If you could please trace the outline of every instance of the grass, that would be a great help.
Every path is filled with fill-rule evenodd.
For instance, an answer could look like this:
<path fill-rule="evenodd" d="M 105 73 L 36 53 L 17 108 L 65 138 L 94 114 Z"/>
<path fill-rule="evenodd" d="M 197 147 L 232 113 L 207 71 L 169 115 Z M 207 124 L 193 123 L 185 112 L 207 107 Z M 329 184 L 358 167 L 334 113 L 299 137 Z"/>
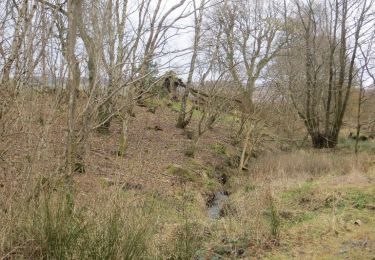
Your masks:
<path fill-rule="evenodd" d="M 371 205 L 375 205 L 375 188 L 370 189 L 366 190 L 355 188 L 350 188 L 346 190 L 344 197 L 344 200 L 347 207 L 351 206 L 358 209 L 363 209 L 367 207 L 365 206 Z"/>
<path fill-rule="evenodd" d="M 227 151 L 226 151 L 227 149 L 225 145 L 221 143 L 215 143 L 210 146 L 210 147 L 212 151 L 218 155 L 226 155 Z"/>
<path fill-rule="evenodd" d="M 13 207 L 10 220 L 15 225 L 9 226 L 1 245 L 2 256 L 10 254 L 19 258 L 43 259 L 142 259 L 207 259 L 234 258 L 242 256 L 275 259 L 303 258 L 307 255 L 319 258 L 330 258 L 337 256 L 362 257 L 371 256 L 372 252 L 369 248 L 361 248 L 350 243 L 354 241 L 375 241 L 373 233 L 375 220 L 373 211 L 366 207 L 375 203 L 375 189 L 358 178 L 355 185 L 344 183 L 338 186 L 333 185 L 346 175 L 341 174 L 342 170 L 336 169 L 339 174 L 325 175 L 318 176 L 314 171 L 305 171 L 315 179 L 286 178 L 279 175 L 279 170 L 284 167 L 278 159 L 279 168 L 271 171 L 267 178 L 253 178 L 246 174 L 231 176 L 231 194 L 228 202 L 230 213 L 216 221 L 208 219 L 202 192 L 220 190 L 220 185 L 214 177 L 214 167 L 203 166 L 197 159 L 190 159 L 184 167 L 172 163 L 167 170 L 168 175 L 182 177 L 186 182 L 171 197 L 161 193 L 138 193 L 116 191 L 115 185 L 100 185 L 102 191 L 95 195 L 95 204 L 81 198 L 77 192 L 59 182 L 53 185 L 51 180 L 49 189 L 43 191 L 28 204 L 16 198 L 19 207 Z M 258 172 L 263 172 L 263 162 L 259 161 Z M 352 223 L 357 220 L 361 221 L 360 227 Z"/>
<path fill-rule="evenodd" d="M 192 181 L 196 180 L 196 178 L 195 173 L 190 170 L 179 165 L 172 164 L 168 166 L 167 171 L 169 175 L 175 176 L 179 178 L 183 181 L 189 180 L 187 181 Z"/>
<path fill-rule="evenodd" d="M 298 200 L 298 201 L 304 198 L 304 197 L 311 196 L 313 190 L 313 186 L 315 186 L 310 182 L 305 182 L 307 183 L 303 183 L 303 184 L 296 188 L 285 192 L 282 196 L 286 201 L 291 201 Z"/>
<path fill-rule="evenodd" d="M 367 140 L 369 141 L 360 141 L 358 142 L 358 146 L 359 152 L 373 154 L 375 154 L 375 141 Z M 352 139 L 346 138 L 341 138 L 339 139 L 338 148 L 348 150 L 354 151 L 355 143 L 356 141 Z"/>
<path fill-rule="evenodd" d="M 175 111 L 180 112 L 181 110 L 181 102 L 172 101 L 171 103 L 171 107 L 173 111 Z M 192 116 L 193 119 L 198 119 L 202 116 L 202 112 L 196 109 L 194 109 Z M 193 104 L 189 103 L 187 105 L 187 111 L 189 111 L 191 109 L 192 105 Z"/>
<path fill-rule="evenodd" d="M 218 136 L 224 125 L 202 137 L 201 145 L 214 144 L 192 158 L 184 157 L 181 147 L 187 146 L 190 142 L 179 129 L 174 128 L 175 115 L 168 109 L 158 109 L 155 114 L 146 112 L 144 108 L 137 108 L 137 117 L 131 119 L 130 135 L 127 152 L 129 156 L 120 158 L 115 154 L 120 126 L 115 118 L 112 125 L 113 135 L 101 136 L 93 135 L 88 154 L 87 172 L 83 175 L 73 176 L 68 185 L 63 181 L 53 181 L 60 176 L 56 170 L 63 162 L 65 133 L 61 131 L 66 119 L 63 107 L 57 117 L 44 115 L 42 123 L 37 117 L 42 110 L 37 104 L 45 104 L 45 97 L 26 105 L 16 107 L 14 114 L 30 115 L 30 120 L 25 123 L 21 119 L 4 130 L 9 138 L 0 143 L 5 163 L 6 174 L 0 174 L 0 258 L 12 259 L 234 259 L 242 257 L 246 259 L 370 259 L 374 256 L 375 232 L 375 215 L 370 206 L 375 204 L 375 169 L 374 158 L 370 147 L 362 147 L 357 158 L 353 153 L 353 142 L 348 142 L 334 151 L 314 150 L 267 151 L 249 161 L 249 171 L 240 172 L 231 170 L 237 164 L 224 162 L 229 158 L 236 158 L 234 152 L 238 147 L 231 146 L 228 136 Z M 224 190 L 230 193 L 225 209 L 228 213 L 216 220 L 208 218 L 207 204 L 209 195 Z M 161 110 L 170 119 L 163 131 L 139 131 L 146 125 L 141 116 L 145 112 L 152 122 L 159 122 Z M 124 192 L 121 188 L 121 183 L 140 183 L 142 188 Z M 220 168 L 224 164 L 228 182 L 224 185 L 219 182 Z M 54 125 L 44 137 L 46 144 L 39 144 L 40 135 L 50 123 Z M 46 145 L 39 160 L 34 149 Z M 150 100 L 149 106 L 154 107 L 167 105 Z M 224 121 L 236 120 L 235 116 L 228 116 Z M 39 179 L 38 185 L 33 185 L 35 179 Z M 107 176 L 113 183 L 105 182 Z M 217 144 L 211 140 L 221 140 Z M 173 107 L 178 108 L 179 104 L 175 103 Z"/>
<path fill-rule="evenodd" d="M 194 158 L 197 149 L 195 145 L 190 145 L 186 147 L 184 151 L 185 156 L 192 158 Z"/>
<path fill-rule="evenodd" d="M 196 207 L 197 201 L 197 194 L 191 191 L 181 194 L 181 199 L 170 199 L 155 195 L 144 195 L 134 206 L 130 202 L 134 201 L 134 196 L 125 195 L 121 192 L 116 191 L 97 196 L 95 204 L 78 204 L 79 196 L 67 186 L 59 186 L 55 192 L 46 191 L 42 193 L 30 203 L 19 205 L 15 204 L 11 212 L 14 218 L 6 233 L 0 247 L 0 255 L 6 259 L 10 257 L 20 259 L 191 259 L 199 249 L 202 235 L 200 222 L 194 221 L 201 210 Z M 163 233 L 159 233 L 159 228 L 163 229 Z"/>
<path fill-rule="evenodd" d="M 240 116 L 235 113 L 228 113 L 226 114 L 225 114 L 220 117 L 220 121 L 225 122 L 223 123 L 229 124 L 238 123 L 240 120 Z"/>
<path fill-rule="evenodd" d="M 5 255 L 17 256 L 17 258 L 40 259 L 117 259 L 121 257 L 123 259 L 135 259 L 142 255 L 147 254 L 147 243 L 150 227 L 144 224 L 148 222 L 139 222 L 134 219 L 129 219 L 114 205 L 106 214 L 99 216 L 95 214 L 103 214 L 105 212 L 95 212 L 98 208 L 90 208 L 77 205 L 74 193 L 68 191 L 69 187 L 62 187 L 62 189 L 54 193 L 44 193 L 29 205 L 25 205 L 25 208 L 15 208 L 17 216 L 17 218 L 9 232 L 9 236 L 4 249 Z"/>

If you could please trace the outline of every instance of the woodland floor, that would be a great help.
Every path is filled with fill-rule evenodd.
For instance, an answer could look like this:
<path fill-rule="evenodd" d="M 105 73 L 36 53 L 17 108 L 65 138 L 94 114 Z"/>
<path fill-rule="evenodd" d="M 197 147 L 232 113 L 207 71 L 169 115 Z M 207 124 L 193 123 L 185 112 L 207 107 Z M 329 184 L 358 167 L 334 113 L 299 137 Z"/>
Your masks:
<path fill-rule="evenodd" d="M 135 114 L 130 123 L 128 148 L 124 157 L 117 156 L 117 146 L 120 134 L 120 119 L 115 119 L 108 134 L 94 133 L 90 141 L 86 172 L 73 177 L 78 202 L 93 207 L 107 207 L 105 200 L 114 194 L 122 194 L 125 204 L 135 202 L 137 208 L 145 204 L 137 201 L 152 200 L 153 207 L 145 218 L 154 220 L 158 228 L 152 235 L 149 258 L 172 259 L 176 248 L 171 242 L 179 238 L 175 230 L 189 220 L 194 227 L 185 237 L 187 243 L 194 244 L 192 258 L 207 259 L 375 259 L 375 143 L 367 142 L 356 159 L 352 151 L 353 144 L 346 141 L 333 151 L 315 151 L 308 148 L 292 148 L 287 151 L 281 151 L 276 144 L 272 149 L 266 149 L 250 162 L 249 170 L 239 174 L 234 163 L 241 147 L 232 143 L 231 134 L 235 126 L 235 122 L 224 118 L 201 138 L 194 158 L 185 155 L 185 151 L 192 141 L 187 138 L 186 131 L 175 127 L 177 113 L 173 106 L 158 105 L 155 113 L 149 112 L 147 107 L 135 107 Z M 48 102 L 41 102 L 33 108 L 32 116 L 23 121 L 8 121 L 15 130 L 2 137 L 0 169 L 1 212 L 0 233 L 0 255 L 7 255 L 12 246 L 6 242 L 12 219 L 7 215 L 29 181 L 38 179 L 36 173 L 48 178 L 57 174 L 63 162 L 65 117 L 63 110 L 51 113 Z M 219 219 L 209 219 L 207 211 L 207 202 L 218 191 L 227 191 L 230 197 Z M 196 117 L 188 130 L 195 130 L 197 122 Z M 19 111 L 30 108 L 20 104 Z M 276 217 L 271 214 L 276 207 Z M 222 181 L 223 174 L 228 181 Z M 188 235 L 193 236 L 192 240 L 188 240 Z"/>

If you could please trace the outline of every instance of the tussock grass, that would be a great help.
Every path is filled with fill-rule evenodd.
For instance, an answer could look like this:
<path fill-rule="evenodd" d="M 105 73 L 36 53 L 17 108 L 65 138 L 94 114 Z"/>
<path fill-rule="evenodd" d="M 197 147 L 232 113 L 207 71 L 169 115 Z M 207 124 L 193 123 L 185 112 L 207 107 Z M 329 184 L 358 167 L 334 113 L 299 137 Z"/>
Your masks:
<path fill-rule="evenodd" d="M 10 199 L 6 212 L 0 212 L 0 256 L 5 258 L 28 259 L 192 259 L 201 246 L 200 242 L 203 234 L 202 223 L 198 220 L 205 217 L 200 214 L 206 210 L 197 205 L 205 204 L 203 198 L 190 191 L 176 195 L 175 199 L 168 198 L 155 194 L 135 194 L 125 193 L 120 189 L 112 189 L 105 187 L 91 198 L 87 198 L 76 191 L 73 185 L 60 182 L 49 181 L 49 188 L 33 188 L 31 192 L 34 196 L 20 194 Z"/>
<path fill-rule="evenodd" d="M 24 201 L 18 201 L 19 205 L 15 203 L 11 211 L 8 225 L 10 225 L 3 238 L 1 251 L 4 256 L 19 258 L 34 259 L 135 259 L 140 256 L 147 254 L 148 240 L 150 233 L 150 222 L 144 218 L 133 213 L 133 216 L 126 215 L 124 211 L 120 211 L 120 205 L 113 201 L 111 206 L 103 211 L 100 207 L 77 205 L 74 192 L 69 191 L 68 187 L 62 187 L 55 191 L 44 192 L 30 202 Z"/>
<path fill-rule="evenodd" d="M 368 160 L 368 156 L 364 154 L 358 159 L 360 163 L 358 164 L 355 155 L 351 154 L 328 152 L 323 152 L 311 150 L 301 150 L 296 152 L 288 153 L 272 154 L 262 157 L 251 163 L 249 171 L 253 176 L 258 177 L 262 176 L 265 177 L 269 176 L 278 177 L 287 177 L 310 176 L 308 177 L 320 176 L 330 174 L 347 174 L 359 167 L 361 167 L 361 162 Z"/>

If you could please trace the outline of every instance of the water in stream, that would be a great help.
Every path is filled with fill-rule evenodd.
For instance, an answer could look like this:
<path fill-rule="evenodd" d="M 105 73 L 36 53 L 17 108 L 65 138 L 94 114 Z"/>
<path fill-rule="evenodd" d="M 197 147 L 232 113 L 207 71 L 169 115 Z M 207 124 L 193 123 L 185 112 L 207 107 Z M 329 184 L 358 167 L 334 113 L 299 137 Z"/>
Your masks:
<path fill-rule="evenodd" d="M 229 192 L 220 191 L 222 192 L 217 192 L 214 197 L 208 208 L 208 214 L 211 219 L 218 219 L 220 216 L 221 211 L 225 203 L 228 199 L 229 198 L 228 193 Z"/>

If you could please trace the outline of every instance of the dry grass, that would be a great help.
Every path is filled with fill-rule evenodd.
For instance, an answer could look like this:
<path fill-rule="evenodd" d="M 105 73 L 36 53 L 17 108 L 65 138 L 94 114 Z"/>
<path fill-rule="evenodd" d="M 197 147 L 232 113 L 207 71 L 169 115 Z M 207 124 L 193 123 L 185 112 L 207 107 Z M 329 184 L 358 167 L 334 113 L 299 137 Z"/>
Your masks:
<path fill-rule="evenodd" d="M 257 176 L 287 177 L 291 177 L 293 178 L 301 176 L 307 176 L 311 177 L 324 175 L 333 173 L 340 174 L 347 174 L 351 172 L 356 168 L 362 168 L 362 162 L 369 160 L 369 156 L 361 153 L 358 164 L 354 154 L 347 154 L 339 152 L 304 150 L 300 150 L 292 153 L 273 154 L 263 157 L 251 164 L 250 171 L 252 175 Z"/>
<path fill-rule="evenodd" d="M 89 141 L 87 174 L 77 175 L 69 182 L 61 178 L 60 172 L 64 155 L 65 122 L 66 118 L 63 105 L 56 105 L 55 98 L 46 94 L 28 94 L 9 104 L 9 111 L 1 121 L 3 127 L 0 137 L 0 257 L 23 259 L 61 259 L 65 258 L 86 259 L 98 258 L 117 259 L 144 259 L 239 258 L 308 258 L 333 256 L 325 248 L 340 252 L 342 243 L 346 251 L 343 256 L 360 256 L 359 246 L 352 246 L 351 241 L 368 241 L 362 256 L 370 255 L 375 238 L 370 234 L 375 222 L 367 205 L 373 203 L 375 175 L 374 154 L 362 152 L 357 158 L 347 150 L 325 151 L 302 150 L 285 153 L 264 154 L 250 162 L 248 172 L 238 173 L 227 164 L 238 148 L 231 144 L 230 131 L 227 124 L 222 124 L 201 138 L 194 160 L 185 156 L 184 152 L 191 142 L 182 131 L 174 127 L 177 114 L 165 106 L 158 107 L 155 114 L 147 112 L 146 108 L 135 108 L 136 117 L 131 120 L 128 151 L 125 157 L 117 157 L 116 152 L 120 129 L 119 121 L 115 120 L 109 135 L 93 133 Z M 217 220 L 209 219 L 206 205 L 207 195 L 224 189 L 230 192 L 230 197 L 223 211 L 223 216 Z M 218 178 L 223 172 L 230 178 L 225 185 L 221 185 Z M 363 220 L 360 228 L 351 226 L 353 218 Z M 164 131 L 155 131 L 155 126 L 159 126 Z M 313 252 L 314 247 L 319 248 L 320 252 Z M 197 122 L 193 121 L 192 130 Z"/>

